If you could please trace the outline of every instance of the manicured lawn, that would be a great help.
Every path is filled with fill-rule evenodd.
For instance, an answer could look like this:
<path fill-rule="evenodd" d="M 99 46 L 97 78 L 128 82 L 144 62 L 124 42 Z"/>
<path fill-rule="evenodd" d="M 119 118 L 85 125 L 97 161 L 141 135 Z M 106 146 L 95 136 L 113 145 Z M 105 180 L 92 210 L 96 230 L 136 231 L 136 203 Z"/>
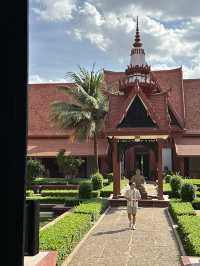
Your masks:
<path fill-rule="evenodd" d="M 40 217 L 40 228 L 41 228 L 45 225 L 52 221 L 52 220 L 56 218 L 54 217 Z"/>

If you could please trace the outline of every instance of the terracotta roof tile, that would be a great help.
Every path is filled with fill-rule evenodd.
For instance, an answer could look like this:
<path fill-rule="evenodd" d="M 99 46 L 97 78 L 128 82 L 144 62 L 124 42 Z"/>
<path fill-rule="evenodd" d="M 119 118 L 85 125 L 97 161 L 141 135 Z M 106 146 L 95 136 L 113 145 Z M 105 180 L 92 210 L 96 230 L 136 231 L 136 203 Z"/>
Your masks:
<path fill-rule="evenodd" d="M 168 128 L 169 126 L 169 120 L 167 111 L 166 98 L 166 94 L 160 93 L 156 94 L 154 94 L 150 96 L 150 100 L 152 104 L 153 107 L 156 108 L 156 112 L 160 119 L 159 118 L 160 123 L 163 128 Z"/>
<path fill-rule="evenodd" d="M 185 99 L 186 117 L 186 124 L 185 126 L 187 131 L 199 131 L 200 133 L 200 79 L 190 79 L 192 80 L 187 79 L 185 80 L 183 80 L 184 88 Z"/>
<path fill-rule="evenodd" d="M 182 69 L 180 68 L 176 68 L 178 69 L 162 70 L 156 71 L 152 71 L 153 76 L 156 78 L 163 92 L 170 90 L 171 88 L 171 92 L 169 95 L 169 100 L 174 109 L 177 113 L 179 117 L 179 119 L 182 119 L 182 124 L 183 122 L 183 116 L 184 118 L 183 111 L 183 104 L 182 83 Z M 125 77 L 125 73 L 123 72 L 116 72 L 105 70 L 104 71 L 104 77 L 106 82 L 116 84 L 119 79 L 123 79 Z"/>
<path fill-rule="evenodd" d="M 58 86 L 65 86 L 65 85 L 72 88 L 73 84 L 70 83 L 66 84 L 33 84 L 29 85 L 28 92 L 28 136 L 64 136 L 72 134 L 72 130 L 62 130 L 57 128 L 50 122 L 49 118 L 50 104 L 57 100 L 70 100 L 70 98 L 62 93 L 57 91 Z"/>

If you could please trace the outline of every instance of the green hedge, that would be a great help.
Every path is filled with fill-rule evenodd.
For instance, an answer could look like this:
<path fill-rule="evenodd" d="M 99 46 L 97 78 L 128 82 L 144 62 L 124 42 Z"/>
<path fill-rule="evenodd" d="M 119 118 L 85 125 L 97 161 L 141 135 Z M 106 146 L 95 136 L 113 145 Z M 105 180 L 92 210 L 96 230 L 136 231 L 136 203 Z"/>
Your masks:
<path fill-rule="evenodd" d="M 101 213 L 106 209 L 108 205 L 108 201 L 106 200 L 99 200 L 97 199 L 96 201 L 92 200 L 93 201 L 87 201 L 74 208 L 73 212 L 78 213 L 82 213 L 89 214 L 91 216 L 91 220 L 93 221 L 97 220 Z"/>
<path fill-rule="evenodd" d="M 41 177 L 39 178 L 35 178 L 32 182 L 32 184 L 36 185 L 53 184 L 79 184 L 84 181 L 89 181 L 89 178 L 76 178 L 72 179 L 58 178 L 45 178 Z"/>
<path fill-rule="evenodd" d="M 79 204 L 79 203 L 83 201 L 82 199 L 70 197 L 62 197 L 48 196 L 44 197 L 40 196 L 36 196 L 32 197 L 28 197 L 27 199 L 30 199 L 37 200 L 42 204 L 65 204 L 65 205 L 70 207 L 71 206 L 75 206 Z"/>
<path fill-rule="evenodd" d="M 78 195 L 78 190 L 42 190 L 41 195 L 44 196 L 48 196 L 63 197 L 77 197 Z"/>
<path fill-rule="evenodd" d="M 196 193 L 195 191 L 196 197 L 200 197 L 200 191 L 196 191 Z"/>
<path fill-rule="evenodd" d="M 163 193 L 166 195 L 170 195 L 171 193 L 171 187 L 170 183 L 164 183 L 163 186 Z"/>
<path fill-rule="evenodd" d="M 26 197 L 30 197 L 34 196 L 34 191 L 32 190 L 26 190 Z"/>
<path fill-rule="evenodd" d="M 200 229 L 199 231 L 200 225 L 200 217 L 198 216 L 189 216 L 185 215 L 187 216 L 179 216 L 178 219 L 178 226 L 179 224 L 178 230 L 184 246 L 186 251 L 187 255 L 192 256 L 200 256 Z"/>
<path fill-rule="evenodd" d="M 198 187 L 200 187 L 200 179 L 184 179 L 184 181 L 187 181 L 185 182 L 190 183 Z"/>
<path fill-rule="evenodd" d="M 113 192 L 113 183 L 111 183 L 105 187 L 102 189 L 101 188 L 100 195 L 102 197 L 109 197 Z"/>
<path fill-rule="evenodd" d="M 193 200 L 192 205 L 194 209 L 199 210 L 200 210 L 200 198 L 197 198 Z"/>
<path fill-rule="evenodd" d="M 72 213 L 67 215 L 60 220 L 55 223 L 47 228 L 40 231 L 40 250 L 56 250 L 58 253 L 58 260 L 57 265 L 61 265 L 66 256 L 70 254 L 72 250 L 90 228 L 91 226 L 91 219 L 90 215 L 86 214 L 74 213 Z"/>
<path fill-rule="evenodd" d="M 170 201 L 169 207 L 169 211 L 173 218 L 176 223 L 178 221 L 178 217 L 183 215 L 187 215 L 191 216 L 192 215 L 196 215 L 196 214 L 193 208 L 191 203 L 189 202 L 183 202 L 179 201 L 181 202 Z"/>

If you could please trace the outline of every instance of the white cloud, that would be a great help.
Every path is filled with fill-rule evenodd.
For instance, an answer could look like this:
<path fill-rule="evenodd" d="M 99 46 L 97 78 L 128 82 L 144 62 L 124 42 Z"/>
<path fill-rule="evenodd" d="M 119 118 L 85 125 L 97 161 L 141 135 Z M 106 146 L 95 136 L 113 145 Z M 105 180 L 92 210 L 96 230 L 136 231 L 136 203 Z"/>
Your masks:
<path fill-rule="evenodd" d="M 199 13 L 200 5 L 200 1 L 197 1 L 191 5 L 190 1 L 186 0 L 181 0 L 177 1 L 171 0 L 165 1 L 133 0 L 88 0 L 84 1 L 62 0 L 34 0 L 42 5 L 34 10 L 43 19 L 52 21 L 65 20 L 72 20 L 68 24 L 68 29 L 67 34 L 71 35 L 75 40 L 83 42 L 85 40 L 106 54 L 111 59 L 125 68 L 129 61 L 129 56 L 135 33 L 135 18 L 139 15 L 139 23 L 142 41 L 145 49 L 147 62 L 151 64 L 153 69 L 178 67 L 182 64 L 187 77 L 200 76 L 199 69 L 199 64 L 200 60 L 195 58 L 200 51 L 200 31 L 198 30 L 200 26 L 200 17 Z"/>
<path fill-rule="evenodd" d="M 57 79 L 46 79 L 41 77 L 41 76 L 37 74 L 35 75 L 30 75 L 29 78 L 28 82 L 29 84 L 48 83 L 63 83 L 70 82 L 66 79 L 59 78 Z"/>
<path fill-rule="evenodd" d="M 96 45 L 100 50 L 105 51 L 106 51 L 107 47 L 111 44 L 111 41 L 107 38 L 106 38 L 101 34 L 100 33 L 88 32 L 85 37 L 86 38 L 91 41 L 91 43 Z"/>
<path fill-rule="evenodd" d="M 200 78 L 200 48 L 198 52 L 197 50 L 197 55 L 192 61 L 190 66 L 186 65 L 183 65 L 183 77 L 186 78 Z"/>
<path fill-rule="evenodd" d="M 105 22 L 105 21 L 102 16 L 98 11 L 95 6 L 87 2 L 85 2 L 83 8 L 80 9 L 80 14 L 82 14 L 86 16 L 88 20 L 89 20 L 93 23 L 95 23 L 95 25 L 100 26 Z"/>
<path fill-rule="evenodd" d="M 67 21 L 73 19 L 72 12 L 76 10 L 76 0 L 34 0 L 39 4 L 37 7 L 33 8 L 33 11 L 42 19 L 48 21 L 61 21 L 65 20 Z"/>

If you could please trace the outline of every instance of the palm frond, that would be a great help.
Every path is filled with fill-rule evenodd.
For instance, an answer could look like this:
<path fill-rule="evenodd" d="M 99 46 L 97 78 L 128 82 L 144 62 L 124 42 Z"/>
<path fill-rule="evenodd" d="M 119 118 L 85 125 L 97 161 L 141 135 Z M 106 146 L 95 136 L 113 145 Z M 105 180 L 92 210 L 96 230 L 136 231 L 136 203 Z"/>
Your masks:
<path fill-rule="evenodd" d="M 98 108 L 98 104 L 96 99 L 88 94 L 82 87 L 78 86 L 77 87 L 68 91 L 68 95 L 70 95 L 77 101 L 82 105 L 90 109 L 94 109 Z"/>

